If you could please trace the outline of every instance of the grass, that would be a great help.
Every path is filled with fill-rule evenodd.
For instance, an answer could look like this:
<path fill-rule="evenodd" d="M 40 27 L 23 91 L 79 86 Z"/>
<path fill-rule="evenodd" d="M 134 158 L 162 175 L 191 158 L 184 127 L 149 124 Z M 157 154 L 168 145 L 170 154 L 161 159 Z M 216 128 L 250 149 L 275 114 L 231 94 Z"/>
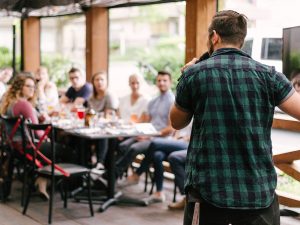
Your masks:
<path fill-rule="evenodd" d="M 297 195 L 300 197 L 300 182 L 289 176 L 281 172 L 282 173 L 278 173 L 278 181 L 277 188 L 278 190 L 286 192 Z"/>

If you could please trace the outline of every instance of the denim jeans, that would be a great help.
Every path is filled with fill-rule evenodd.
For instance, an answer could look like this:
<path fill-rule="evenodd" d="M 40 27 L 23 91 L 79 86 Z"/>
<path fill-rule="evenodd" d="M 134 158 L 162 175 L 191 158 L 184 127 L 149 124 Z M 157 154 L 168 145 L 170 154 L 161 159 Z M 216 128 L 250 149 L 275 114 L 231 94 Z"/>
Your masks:
<path fill-rule="evenodd" d="M 247 210 L 243 209 L 237 209 L 219 208 L 212 205 L 206 202 L 200 202 L 199 219 L 199 225 L 230 225 L 228 224 L 235 225 L 280 225 L 280 219 L 278 199 L 277 196 L 275 196 L 272 204 L 268 207 L 264 209 L 251 209 Z M 191 225 L 193 216 L 194 207 L 195 203 L 193 202 L 188 202 L 185 208 L 184 221 L 183 225 Z"/>
<path fill-rule="evenodd" d="M 150 146 L 148 150 L 145 154 L 145 157 L 142 162 L 140 167 L 136 171 L 138 175 L 140 175 L 148 169 L 151 163 L 153 163 L 154 169 L 154 178 L 156 185 L 157 191 L 162 191 L 163 187 L 163 181 L 164 177 L 163 174 L 164 170 L 162 162 L 167 159 L 167 158 L 172 152 L 182 150 L 187 148 L 189 144 L 185 141 L 166 138 L 154 138 L 152 141 Z"/>
<path fill-rule="evenodd" d="M 179 151 L 173 152 L 169 155 L 167 160 L 170 164 L 170 166 L 175 177 L 175 183 L 179 189 L 181 194 L 184 194 L 184 183 L 186 175 L 185 172 L 185 163 L 187 154 L 187 150 L 181 150 Z"/>
<path fill-rule="evenodd" d="M 129 138 L 120 143 L 119 146 L 120 155 L 121 155 L 118 160 L 117 158 L 116 165 L 116 174 L 117 176 L 121 176 L 130 165 L 138 154 L 145 153 L 148 149 L 150 145 L 151 141 L 150 140 L 146 140 L 138 142 L 135 138 Z"/>

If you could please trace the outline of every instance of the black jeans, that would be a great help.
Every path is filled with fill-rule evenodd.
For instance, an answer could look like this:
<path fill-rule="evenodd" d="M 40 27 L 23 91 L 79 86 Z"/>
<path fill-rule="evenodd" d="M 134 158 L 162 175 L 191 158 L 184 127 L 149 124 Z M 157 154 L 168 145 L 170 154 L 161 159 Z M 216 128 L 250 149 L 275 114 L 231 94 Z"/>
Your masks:
<path fill-rule="evenodd" d="M 230 225 L 228 224 L 235 225 L 280 225 L 280 219 L 279 206 L 277 196 L 275 196 L 273 203 L 267 208 L 263 209 L 253 210 L 231 209 L 219 208 L 212 205 L 206 202 L 201 202 L 200 205 L 199 221 L 199 225 Z M 183 225 L 191 225 L 193 216 L 195 202 L 190 202 L 185 206 L 184 221 Z"/>

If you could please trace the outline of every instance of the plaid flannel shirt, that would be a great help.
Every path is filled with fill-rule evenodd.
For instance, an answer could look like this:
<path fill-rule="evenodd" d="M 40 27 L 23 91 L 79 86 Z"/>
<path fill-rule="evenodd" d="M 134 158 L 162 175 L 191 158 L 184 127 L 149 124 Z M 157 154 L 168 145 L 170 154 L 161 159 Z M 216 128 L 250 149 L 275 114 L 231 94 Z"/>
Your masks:
<path fill-rule="evenodd" d="M 176 105 L 182 110 L 192 113 L 194 117 L 192 132 L 187 156 L 186 167 L 187 178 L 185 183 L 186 188 L 192 187 L 197 190 L 202 198 L 215 206 L 227 208 L 255 209 L 267 207 L 272 203 L 277 182 L 277 178 L 272 159 L 272 145 L 270 137 L 274 108 L 293 94 L 294 90 L 288 79 L 282 74 L 275 71 L 273 67 L 266 66 L 255 61 L 249 56 L 240 50 L 231 48 L 223 48 L 214 52 L 209 59 L 194 65 L 186 70 L 181 77 L 177 86 Z"/>

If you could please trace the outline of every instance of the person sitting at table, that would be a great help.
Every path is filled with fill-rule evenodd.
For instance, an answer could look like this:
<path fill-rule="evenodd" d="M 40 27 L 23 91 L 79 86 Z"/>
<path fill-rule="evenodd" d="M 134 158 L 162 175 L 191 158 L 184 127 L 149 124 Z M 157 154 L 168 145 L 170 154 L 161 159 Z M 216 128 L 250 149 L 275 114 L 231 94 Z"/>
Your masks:
<path fill-rule="evenodd" d="M 108 91 L 107 79 L 107 75 L 105 71 L 101 71 L 99 72 L 98 72 L 93 75 L 91 80 L 93 88 L 93 92 L 92 96 L 88 99 L 87 104 L 88 107 L 93 109 L 97 112 L 104 112 L 105 115 L 109 114 L 112 111 L 116 112 L 118 108 L 119 104 L 118 100 L 113 94 Z"/>
<path fill-rule="evenodd" d="M 165 71 L 159 71 L 156 78 L 156 86 L 158 87 L 160 94 L 149 102 L 147 112 L 144 116 L 145 120 L 144 122 L 150 122 L 159 133 L 159 136 L 163 137 L 167 137 L 171 135 L 174 131 L 170 124 L 169 115 L 170 108 L 174 101 L 174 95 L 170 89 L 171 87 L 171 74 Z M 151 143 L 151 138 L 142 136 L 135 138 L 130 138 L 124 141 L 119 144 L 119 157 L 116 161 L 116 174 L 119 178 L 124 173 L 131 164 L 137 155 L 145 152 L 149 147 Z"/>
<path fill-rule="evenodd" d="M 190 137 L 191 125 L 190 125 L 184 129 L 175 132 L 175 135 L 171 138 L 154 138 L 151 143 L 148 149 L 144 154 L 145 156 L 142 161 L 139 168 L 135 171 L 132 175 L 128 176 L 126 185 L 137 184 L 140 178 L 143 173 L 148 171 L 151 164 L 153 164 L 154 170 L 154 181 L 156 185 L 156 191 L 152 195 L 145 199 L 149 204 L 152 203 L 162 202 L 165 201 L 165 195 L 163 191 L 164 170 L 163 161 L 167 160 L 170 155 L 175 152 L 182 150 L 187 149 Z M 181 193 L 184 193 L 183 182 L 181 170 L 175 166 L 175 171 L 173 171 L 175 175 L 175 181 L 179 188 Z M 171 161 L 174 161 L 171 156 Z M 179 170 L 179 174 L 175 174 L 178 172 Z M 179 180 L 178 177 L 182 177 Z M 174 206 L 172 204 L 171 208 Z M 175 163 L 176 165 L 176 158 Z"/>
<path fill-rule="evenodd" d="M 118 113 L 121 119 L 125 122 L 137 122 L 144 121 L 144 117 L 143 119 L 142 116 L 143 114 L 144 116 L 147 111 L 148 100 L 145 96 L 145 95 L 141 93 L 140 88 L 142 84 L 143 80 L 143 78 L 142 77 L 135 74 L 133 74 L 129 76 L 129 85 L 131 90 L 130 94 L 120 98 L 120 102 L 119 109 Z"/>
<path fill-rule="evenodd" d="M 7 84 L 11 78 L 13 74 L 13 69 L 9 67 L 5 67 L 7 68 L 3 68 L 0 72 L 0 100 L 6 91 L 7 89 Z"/>
<path fill-rule="evenodd" d="M 35 78 L 37 85 L 37 109 L 38 109 L 40 113 L 46 113 L 50 115 L 54 112 L 52 111 L 57 107 L 59 103 L 58 92 L 57 88 L 55 84 L 49 80 L 48 70 L 46 67 L 42 66 L 37 69 L 37 70 L 35 74 Z"/>
<path fill-rule="evenodd" d="M 90 84 L 86 82 L 84 74 L 78 69 L 76 68 L 71 68 L 68 74 L 69 74 L 69 79 L 71 83 L 71 86 L 63 96 L 61 96 L 60 101 L 61 104 L 70 104 L 74 107 L 78 105 L 82 105 L 87 101 L 90 96 L 92 92 L 92 89 Z"/>
<path fill-rule="evenodd" d="M 300 93 L 300 68 L 293 70 L 291 74 L 291 82 L 293 86 L 298 93 Z"/>
<path fill-rule="evenodd" d="M 92 77 L 91 81 L 93 86 L 93 92 L 92 96 L 88 99 L 87 104 L 88 107 L 94 109 L 97 113 L 101 113 L 103 112 L 105 116 L 107 116 L 111 114 L 115 114 L 118 108 L 119 102 L 118 104 L 118 99 L 112 94 L 108 91 L 107 82 L 107 76 L 106 72 L 102 71 L 95 73 Z M 106 156 L 108 148 L 108 144 L 106 139 L 102 139 L 104 140 L 99 140 L 96 145 L 97 166 L 95 167 L 98 169 L 103 169 L 104 167 L 104 163 Z"/>
<path fill-rule="evenodd" d="M 37 111 L 35 110 L 36 96 L 35 87 L 36 89 L 35 79 L 31 76 L 21 73 L 16 76 L 3 99 L 0 110 L 1 115 L 6 115 L 10 117 L 23 116 L 24 119 L 28 119 L 34 124 L 38 124 L 39 120 L 37 116 Z M 38 186 L 39 191 L 44 199 L 49 199 L 46 189 L 47 182 L 46 178 L 38 177 L 36 181 L 36 185 Z M 51 149 L 49 143 L 43 143 L 40 149 L 44 155 L 48 157 L 51 156 Z M 13 141 L 19 142 L 20 138 L 17 137 L 21 135 L 17 132 L 14 137 Z M 43 135 L 43 131 L 37 131 L 36 134 L 39 138 Z M 23 149 L 19 149 L 20 153 Z M 18 146 L 22 145 L 15 145 Z"/>

